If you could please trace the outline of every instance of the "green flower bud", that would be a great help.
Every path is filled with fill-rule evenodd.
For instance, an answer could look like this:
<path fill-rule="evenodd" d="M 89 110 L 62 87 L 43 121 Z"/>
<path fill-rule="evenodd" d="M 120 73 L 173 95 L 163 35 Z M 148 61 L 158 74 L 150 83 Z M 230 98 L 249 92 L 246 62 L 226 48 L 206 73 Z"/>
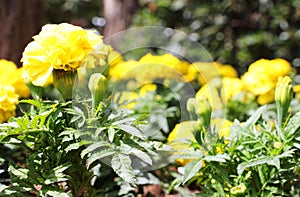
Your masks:
<path fill-rule="evenodd" d="M 284 77 L 279 77 L 278 81 L 276 85 L 275 94 L 275 99 L 277 110 L 277 119 L 279 124 L 281 125 L 282 122 L 286 116 L 292 99 L 293 97 L 293 91 L 290 77 L 286 76 Z"/>
<path fill-rule="evenodd" d="M 74 84 L 77 73 L 77 71 L 66 71 L 62 69 L 54 69 L 53 72 L 53 83 L 55 87 L 61 94 L 64 99 L 64 100 L 68 100 L 72 98 Z"/>
<path fill-rule="evenodd" d="M 89 80 L 88 86 L 90 91 L 91 91 L 92 95 L 93 108 L 94 107 L 95 109 L 104 98 L 107 90 L 107 80 L 105 76 L 99 73 L 95 73 L 93 74 L 92 74 Z"/>
<path fill-rule="evenodd" d="M 189 98 L 187 102 L 187 111 L 191 113 L 194 113 L 195 112 L 195 108 L 197 103 L 196 98 Z"/>
<path fill-rule="evenodd" d="M 199 118 L 201 118 L 203 122 L 203 125 L 206 129 L 210 124 L 212 109 L 211 105 L 209 101 L 206 96 L 202 95 L 198 95 L 200 96 L 197 96 L 196 101 L 195 113 L 197 114 Z"/>

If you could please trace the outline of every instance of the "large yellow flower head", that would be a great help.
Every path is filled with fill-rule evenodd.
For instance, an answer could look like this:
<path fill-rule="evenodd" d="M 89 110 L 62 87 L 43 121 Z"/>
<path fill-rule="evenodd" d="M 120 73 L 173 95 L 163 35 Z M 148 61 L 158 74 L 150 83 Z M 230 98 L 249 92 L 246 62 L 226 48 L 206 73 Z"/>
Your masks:
<path fill-rule="evenodd" d="M 276 85 L 278 78 L 279 77 L 288 75 L 292 69 L 290 63 L 283 59 L 278 58 L 273 60 L 261 59 L 256 61 L 250 65 L 248 71 L 241 78 L 247 89 L 249 91 L 258 97 L 258 104 L 266 104 L 274 100 L 274 89 Z"/>
<path fill-rule="evenodd" d="M 26 85 L 22 77 L 23 68 L 17 68 L 17 67 L 14 63 L 14 62 L 2 59 L 0 61 L 0 71 L 1 69 L 0 76 L 0 84 L 5 85 L 10 85 L 14 87 L 15 88 L 15 92 L 21 97 L 24 98 L 28 98 L 30 95 L 30 91 L 28 87 Z"/>
<path fill-rule="evenodd" d="M 1 123 L 8 120 L 11 117 L 15 115 L 16 106 L 18 102 L 18 96 L 15 92 L 15 90 L 13 86 L 9 85 L 4 85 L 0 84 L 0 123 Z"/>
<path fill-rule="evenodd" d="M 60 24 L 48 24 L 44 26 L 39 34 L 33 37 L 34 41 L 28 44 L 23 53 L 22 61 L 26 77 L 36 86 L 44 86 L 51 82 L 52 72 L 53 69 L 60 69 L 66 71 L 73 71 L 78 69 L 86 56 L 98 45 L 102 44 L 102 38 L 93 31 L 91 30 L 85 30 L 80 27 L 65 23 Z"/>

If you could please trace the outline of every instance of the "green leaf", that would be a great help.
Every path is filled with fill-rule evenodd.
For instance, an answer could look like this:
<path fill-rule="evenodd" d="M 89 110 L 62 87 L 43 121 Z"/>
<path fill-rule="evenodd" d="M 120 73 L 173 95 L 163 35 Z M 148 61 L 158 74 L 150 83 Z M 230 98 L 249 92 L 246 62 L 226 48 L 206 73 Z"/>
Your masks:
<path fill-rule="evenodd" d="M 102 151 L 91 154 L 91 155 L 87 160 L 87 167 L 89 168 L 90 165 L 97 160 L 102 159 L 102 158 L 110 156 L 115 154 L 116 152 L 116 150 L 114 149 L 106 149 L 102 150 Z"/>
<path fill-rule="evenodd" d="M 82 140 L 82 141 L 71 144 L 68 146 L 67 147 L 65 150 L 67 152 L 72 151 L 70 150 L 75 150 L 79 148 L 84 145 L 88 144 L 92 143 L 91 142 L 84 140 Z"/>
<path fill-rule="evenodd" d="M 43 106 L 42 105 L 40 101 L 38 100 L 24 99 L 23 99 L 18 102 L 20 103 L 25 103 L 35 106 L 39 109 Z"/>
<path fill-rule="evenodd" d="M 90 145 L 85 149 L 81 152 L 81 158 L 84 158 L 85 155 L 99 148 L 103 148 L 105 146 L 109 146 L 110 144 L 106 142 L 102 141 L 98 141 L 100 142 L 96 142 Z"/>
<path fill-rule="evenodd" d="M 284 127 L 285 132 L 289 133 L 289 135 L 292 135 L 299 129 L 300 125 L 300 112 L 296 113 L 294 116 L 293 115 L 290 119 L 287 124 L 285 128 Z"/>
<path fill-rule="evenodd" d="M 141 132 L 141 131 L 134 127 L 130 125 L 120 124 L 122 125 L 118 125 L 120 129 L 128 133 L 141 139 L 144 139 L 144 137 Z"/>
<path fill-rule="evenodd" d="M 58 166 L 52 170 L 51 171 L 50 173 L 45 176 L 45 179 L 44 184 L 49 185 L 53 183 L 61 182 L 66 181 L 68 180 L 67 175 L 66 175 L 62 172 L 64 171 L 70 167 L 69 165 L 65 166 L 67 165 L 60 165 L 62 166 Z"/>
<path fill-rule="evenodd" d="M 185 183 L 196 175 L 202 167 L 202 160 L 194 160 L 196 161 L 192 161 L 186 164 L 184 173 L 183 178 L 183 184 L 185 184 Z"/>
<path fill-rule="evenodd" d="M 115 172 L 123 179 L 127 182 L 133 184 L 135 184 L 135 175 L 131 166 L 131 160 L 129 156 L 121 153 L 117 153 L 115 154 L 114 154 L 112 159 L 111 162 L 112 167 Z"/>
<path fill-rule="evenodd" d="M 144 162 L 150 165 L 152 165 L 152 160 L 150 156 L 146 153 L 141 150 L 138 149 L 130 146 L 126 144 L 122 144 L 121 146 L 121 150 L 125 153 L 128 154 L 132 154 L 139 158 L 140 159 Z"/>
<path fill-rule="evenodd" d="M 261 116 L 264 111 L 265 111 L 266 107 L 266 105 L 265 105 L 263 106 L 262 106 L 256 110 L 252 116 L 248 119 L 244 125 L 244 127 L 249 128 L 250 126 L 255 124 Z"/>
<path fill-rule="evenodd" d="M 263 156 L 265 157 L 256 158 L 242 163 L 238 165 L 237 170 L 239 175 L 241 175 L 245 169 L 251 167 L 260 165 L 265 164 L 276 166 L 279 170 L 280 166 L 280 163 L 279 158 L 275 157 L 276 158 L 272 158 L 268 156 Z"/>
<path fill-rule="evenodd" d="M 27 169 L 21 169 L 23 168 L 17 169 L 15 168 L 11 165 L 10 164 L 8 171 L 12 173 L 12 174 L 16 176 L 20 179 L 26 179 L 28 178 L 28 174 L 29 170 Z"/>
<path fill-rule="evenodd" d="M 108 130 L 108 137 L 110 142 L 112 143 L 114 139 L 115 133 L 115 129 L 113 127 L 109 127 Z"/>
<path fill-rule="evenodd" d="M 217 155 L 212 155 L 214 156 L 210 155 L 206 156 L 203 158 L 205 161 L 210 161 L 223 162 L 227 162 L 225 161 L 230 159 L 231 158 L 227 155 L 225 154 L 219 154 Z"/>

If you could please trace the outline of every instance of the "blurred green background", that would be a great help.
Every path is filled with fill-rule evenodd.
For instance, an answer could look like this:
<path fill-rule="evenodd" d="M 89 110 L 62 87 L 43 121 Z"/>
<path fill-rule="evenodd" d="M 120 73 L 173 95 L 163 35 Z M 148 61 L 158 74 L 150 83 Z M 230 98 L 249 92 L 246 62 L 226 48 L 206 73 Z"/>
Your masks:
<path fill-rule="evenodd" d="M 179 30 L 198 40 L 212 55 L 214 60 L 230 64 L 237 68 L 240 74 L 244 72 L 249 64 L 260 58 L 274 58 L 279 57 L 287 59 L 296 67 L 300 67 L 300 58 L 299 54 L 300 44 L 300 0 L 294 0 L 219 0 L 138 0 L 138 5 L 132 18 L 131 27 L 155 25 L 174 28 Z M 46 10 L 47 21 L 56 23 L 66 21 L 71 21 L 77 19 L 85 22 L 87 26 L 95 27 L 102 31 L 104 27 L 96 23 L 100 18 L 100 24 L 103 18 L 101 11 L 103 7 L 103 3 L 98 0 L 48 0 Z"/>

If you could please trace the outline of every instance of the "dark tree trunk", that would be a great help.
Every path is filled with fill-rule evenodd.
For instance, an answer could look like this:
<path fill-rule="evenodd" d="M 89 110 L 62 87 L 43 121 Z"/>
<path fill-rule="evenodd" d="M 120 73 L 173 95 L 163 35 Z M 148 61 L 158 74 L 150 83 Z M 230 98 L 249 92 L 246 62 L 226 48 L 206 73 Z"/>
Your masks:
<path fill-rule="evenodd" d="M 114 34 L 127 29 L 130 25 L 134 14 L 138 4 L 137 0 L 103 0 L 104 7 L 103 14 L 106 21 L 106 24 L 104 30 L 104 38 L 108 38 Z M 115 40 L 110 40 L 110 45 L 114 46 L 119 41 Z"/>
<path fill-rule="evenodd" d="M 39 32 L 44 22 L 44 16 L 45 0 L 0 0 L 1 3 L 0 8 L 0 58 L 9 60 L 15 62 L 19 66 L 21 66 L 20 60 L 22 56 L 22 53 L 27 44 L 31 41 L 33 36 Z"/>

